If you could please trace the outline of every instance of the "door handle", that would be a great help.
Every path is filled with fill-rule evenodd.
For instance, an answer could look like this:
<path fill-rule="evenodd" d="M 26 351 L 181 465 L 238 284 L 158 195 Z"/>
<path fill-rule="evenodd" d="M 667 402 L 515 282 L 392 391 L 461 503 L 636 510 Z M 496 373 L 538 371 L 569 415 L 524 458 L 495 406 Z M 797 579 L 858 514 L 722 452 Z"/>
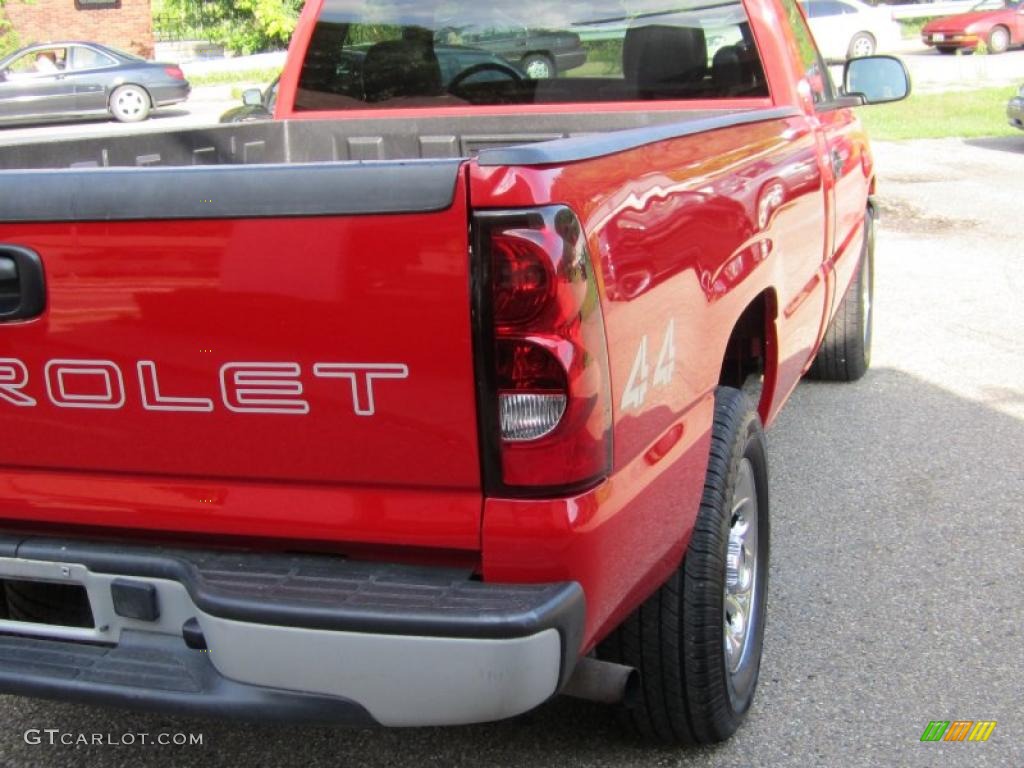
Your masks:
<path fill-rule="evenodd" d="M 35 317 L 42 313 L 46 304 L 45 281 L 42 263 L 38 255 L 32 251 L 21 247 L 0 244 L 0 323 L 15 320 L 23 320 Z"/>

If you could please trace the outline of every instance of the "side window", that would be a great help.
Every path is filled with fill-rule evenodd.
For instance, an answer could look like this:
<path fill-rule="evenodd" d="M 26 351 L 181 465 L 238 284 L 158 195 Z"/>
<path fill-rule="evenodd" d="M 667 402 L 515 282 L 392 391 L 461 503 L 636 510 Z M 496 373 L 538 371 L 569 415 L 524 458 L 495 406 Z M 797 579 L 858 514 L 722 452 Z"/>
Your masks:
<path fill-rule="evenodd" d="M 11 63 L 7 69 L 8 74 L 16 76 L 34 74 L 47 74 L 64 70 L 66 61 L 66 51 L 62 48 L 57 49 L 38 49 L 22 56 Z"/>
<path fill-rule="evenodd" d="M 109 57 L 93 49 L 84 47 L 74 47 L 71 49 L 71 69 L 78 70 L 101 68 L 113 65 L 117 63 Z"/>
<path fill-rule="evenodd" d="M 35 55 L 30 53 L 19 57 L 9 64 L 6 70 L 7 74 L 20 75 L 34 72 Z"/>
<path fill-rule="evenodd" d="M 797 43 L 797 51 L 805 77 L 810 86 L 815 105 L 822 105 L 833 100 L 835 93 L 828 69 L 818 51 L 807 23 L 801 12 L 796 0 L 782 0 L 782 4 Z"/>
<path fill-rule="evenodd" d="M 845 13 L 853 13 L 852 9 L 846 10 L 849 7 L 837 2 L 830 0 L 824 0 L 821 2 L 817 3 L 817 12 L 814 17 L 834 17 L 842 15 Z"/>

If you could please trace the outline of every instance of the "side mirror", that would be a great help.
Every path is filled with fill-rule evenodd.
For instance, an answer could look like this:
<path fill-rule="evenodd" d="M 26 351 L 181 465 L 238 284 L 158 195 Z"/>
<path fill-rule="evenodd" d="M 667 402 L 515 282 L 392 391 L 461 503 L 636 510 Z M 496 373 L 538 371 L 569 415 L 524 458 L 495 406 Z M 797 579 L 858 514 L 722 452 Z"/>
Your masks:
<path fill-rule="evenodd" d="M 909 96 L 911 89 L 910 77 L 905 65 L 900 59 L 890 56 L 867 56 L 847 61 L 844 68 L 843 91 L 845 95 L 861 97 L 864 104 L 879 104 L 899 101 Z"/>
<path fill-rule="evenodd" d="M 247 106 L 261 106 L 263 97 L 262 92 L 257 88 L 250 88 L 252 89 L 247 89 L 243 92 L 242 97 L 243 104 Z"/>

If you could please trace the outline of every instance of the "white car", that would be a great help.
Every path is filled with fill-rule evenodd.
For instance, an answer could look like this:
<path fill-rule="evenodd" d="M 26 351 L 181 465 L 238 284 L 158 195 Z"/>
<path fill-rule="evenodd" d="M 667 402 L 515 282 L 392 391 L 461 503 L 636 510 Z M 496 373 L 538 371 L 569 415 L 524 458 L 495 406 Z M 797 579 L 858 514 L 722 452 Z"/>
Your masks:
<path fill-rule="evenodd" d="M 894 48 L 901 38 L 900 26 L 892 17 L 890 7 L 872 7 L 856 0 L 801 0 L 813 34 L 823 57 L 827 60 L 847 59 L 870 55 Z"/>

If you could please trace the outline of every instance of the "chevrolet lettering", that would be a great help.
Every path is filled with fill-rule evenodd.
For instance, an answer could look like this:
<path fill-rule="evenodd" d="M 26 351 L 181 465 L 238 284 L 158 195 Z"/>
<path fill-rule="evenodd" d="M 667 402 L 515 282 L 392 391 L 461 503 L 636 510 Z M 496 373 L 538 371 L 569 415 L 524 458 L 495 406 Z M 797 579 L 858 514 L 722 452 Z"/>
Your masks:
<path fill-rule="evenodd" d="M 56 407 L 102 410 L 118 410 L 130 405 L 126 386 L 133 387 L 138 403 L 145 411 L 189 412 L 211 412 L 215 410 L 214 400 L 209 397 L 171 395 L 161 388 L 156 363 L 152 361 L 138 361 L 131 375 L 126 376 L 119 364 L 108 360 L 55 359 L 45 362 L 42 376 L 45 400 Z M 310 403 L 304 399 L 303 368 L 297 363 L 255 362 L 228 362 L 220 367 L 218 400 L 228 410 L 238 413 L 269 413 L 303 415 L 310 413 Z M 384 379 L 404 379 L 408 377 L 408 368 L 405 364 L 315 363 L 309 375 L 316 378 L 345 380 L 351 396 L 352 413 L 359 416 L 373 416 L 375 412 L 375 384 Z M 29 370 L 24 361 L 14 358 L 0 358 L 0 400 L 19 407 L 37 407 L 44 394 L 31 384 Z"/>

